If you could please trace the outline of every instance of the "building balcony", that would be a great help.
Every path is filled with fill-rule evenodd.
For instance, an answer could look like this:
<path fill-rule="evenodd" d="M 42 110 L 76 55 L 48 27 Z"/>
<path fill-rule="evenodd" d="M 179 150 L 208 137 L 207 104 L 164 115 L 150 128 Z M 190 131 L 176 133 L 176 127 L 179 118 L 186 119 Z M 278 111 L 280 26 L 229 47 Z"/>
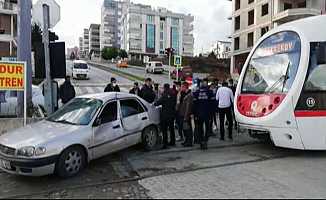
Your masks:
<path fill-rule="evenodd" d="M 13 15 L 17 15 L 18 13 L 18 8 L 17 4 L 13 3 L 0 1 L 0 13 Z"/>
<path fill-rule="evenodd" d="M 295 9 L 290 9 L 280 12 L 273 16 L 273 21 L 278 23 L 281 24 L 296 20 L 301 19 L 307 17 L 320 15 L 321 14 L 321 10 L 310 8 L 293 8 Z"/>

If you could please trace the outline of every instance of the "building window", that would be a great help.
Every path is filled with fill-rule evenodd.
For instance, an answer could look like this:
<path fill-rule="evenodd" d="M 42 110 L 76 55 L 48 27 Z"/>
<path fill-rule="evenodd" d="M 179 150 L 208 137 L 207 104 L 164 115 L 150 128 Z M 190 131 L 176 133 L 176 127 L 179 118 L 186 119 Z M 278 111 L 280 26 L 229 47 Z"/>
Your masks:
<path fill-rule="evenodd" d="M 264 4 L 262 7 L 262 16 L 268 15 L 269 11 L 269 4 L 267 3 L 268 4 Z"/>
<path fill-rule="evenodd" d="M 284 10 L 292 9 L 292 7 L 293 7 L 291 3 L 284 3 Z"/>
<path fill-rule="evenodd" d="M 171 27 L 171 47 L 176 50 L 176 54 L 179 54 L 180 45 L 179 40 L 179 29 L 176 27 Z"/>
<path fill-rule="evenodd" d="M 164 30 L 164 23 L 162 21 L 160 24 L 160 30 Z"/>
<path fill-rule="evenodd" d="M 147 15 L 147 23 L 154 23 L 154 16 L 152 15 Z"/>
<path fill-rule="evenodd" d="M 248 47 L 252 47 L 254 43 L 254 33 L 253 32 L 248 34 L 247 45 Z"/>
<path fill-rule="evenodd" d="M 237 16 L 235 19 L 235 30 L 239 30 L 240 28 L 240 16 Z"/>
<path fill-rule="evenodd" d="M 248 4 L 250 4 L 254 2 L 254 0 L 248 0 Z"/>
<path fill-rule="evenodd" d="M 238 37 L 234 39 L 234 50 L 239 50 L 240 46 L 240 41 L 239 37 Z"/>
<path fill-rule="evenodd" d="M 239 10 L 241 6 L 239 5 L 241 5 L 240 0 L 236 0 L 235 3 L 235 10 Z"/>
<path fill-rule="evenodd" d="M 249 12 L 248 13 L 248 26 L 255 24 L 254 23 L 254 10 L 253 10 Z"/>
<path fill-rule="evenodd" d="M 164 32 L 160 32 L 160 40 L 164 40 Z"/>
<path fill-rule="evenodd" d="M 262 36 L 268 32 L 269 31 L 269 27 L 268 26 L 266 27 L 261 28 L 261 36 Z"/>
<path fill-rule="evenodd" d="M 160 41 L 160 50 L 164 50 L 164 42 L 162 41 Z"/>
<path fill-rule="evenodd" d="M 177 18 L 172 18 L 172 23 L 171 21 L 172 26 L 179 26 L 179 19 Z"/>
<path fill-rule="evenodd" d="M 306 8 L 306 1 L 298 3 L 298 8 Z"/>
<path fill-rule="evenodd" d="M 148 53 L 154 53 L 155 51 L 155 25 L 149 24 L 147 24 L 146 31 L 146 49 Z"/>

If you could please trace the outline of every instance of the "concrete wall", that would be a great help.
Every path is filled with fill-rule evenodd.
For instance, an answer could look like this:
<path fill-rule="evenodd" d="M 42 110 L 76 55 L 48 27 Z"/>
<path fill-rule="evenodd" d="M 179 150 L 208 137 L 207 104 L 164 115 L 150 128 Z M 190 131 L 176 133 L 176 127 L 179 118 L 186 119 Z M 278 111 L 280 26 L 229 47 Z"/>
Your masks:
<path fill-rule="evenodd" d="M 23 119 L 11 118 L 13 119 L 8 119 L 2 118 L 4 119 L 0 119 L 0 135 L 1 135 L 15 129 L 23 127 Z M 28 119 L 28 124 L 34 123 L 41 120 L 42 119 Z"/>

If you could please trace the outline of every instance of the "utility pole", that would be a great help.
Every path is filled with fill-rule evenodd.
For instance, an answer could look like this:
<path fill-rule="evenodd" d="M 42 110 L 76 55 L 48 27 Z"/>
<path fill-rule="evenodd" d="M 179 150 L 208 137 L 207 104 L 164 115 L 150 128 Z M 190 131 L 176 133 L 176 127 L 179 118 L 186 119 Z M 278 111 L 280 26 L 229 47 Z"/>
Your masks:
<path fill-rule="evenodd" d="M 26 70 L 26 89 L 25 87 L 27 98 L 27 106 L 32 106 L 32 78 L 31 55 L 31 12 L 32 4 L 31 0 L 18 0 L 18 26 L 17 24 L 18 30 L 18 36 L 17 59 L 19 61 L 23 61 L 27 63 Z M 24 114 L 24 92 L 18 92 L 18 96 L 17 103 L 18 110 L 17 115 L 21 118 Z"/>
<path fill-rule="evenodd" d="M 52 88 L 52 82 L 51 77 L 50 62 L 49 43 L 49 28 L 50 18 L 49 20 L 50 14 L 49 6 L 45 4 L 43 4 L 43 37 L 44 51 L 45 65 L 46 75 L 46 79 L 44 89 L 46 108 L 48 114 L 54 113 L 53 112 L 53 107 Z"/>

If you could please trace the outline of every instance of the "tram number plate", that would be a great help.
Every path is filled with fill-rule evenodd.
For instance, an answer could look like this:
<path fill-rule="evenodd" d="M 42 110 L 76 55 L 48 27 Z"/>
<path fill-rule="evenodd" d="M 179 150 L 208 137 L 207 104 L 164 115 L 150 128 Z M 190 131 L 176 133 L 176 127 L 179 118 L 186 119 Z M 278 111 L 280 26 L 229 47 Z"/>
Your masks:
<path fill-rule="evenodd" d="M 11 168 L 11 163 L 9 161 L 1 160 L 0 158 L 0 168 L 7 169 L 7 170 L 11 170 L 12 166 Z"/>

